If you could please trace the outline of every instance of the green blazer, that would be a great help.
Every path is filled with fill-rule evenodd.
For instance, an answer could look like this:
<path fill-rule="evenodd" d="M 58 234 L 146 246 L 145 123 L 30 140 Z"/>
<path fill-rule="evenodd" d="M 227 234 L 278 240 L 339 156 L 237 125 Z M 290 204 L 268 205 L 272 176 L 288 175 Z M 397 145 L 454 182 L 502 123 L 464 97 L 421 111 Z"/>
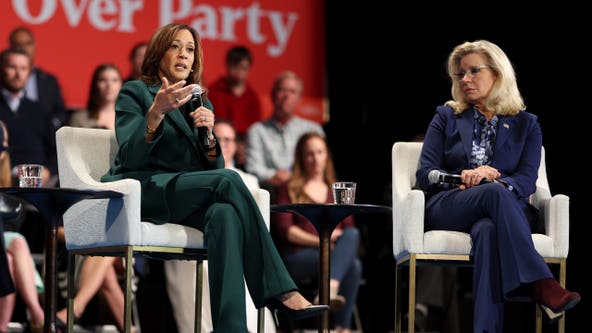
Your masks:
<path fill-rule="evenodd" d="M 172 213 L 167 202 L 166 190 L 168 184 L 182 173 L 224 168 L 224 161 L 218 144 L 217 148 L 217 159 L 213 161 L 208 160 L 206 150 L 199 142 L 196 128 L 188 124 L 180 110 L 176 109 L 167 113 L 158 128 L 152 141 L 146 144 L 145 140 L 147 112 L 152 104 L 161 84 L 154 86 L 148 86 L 142 81 L 136 80 L 124 83 L 119 95 L 116 104 L 115 134 L 119 145 L 119 150 L 112 167 L 100 180 L 105 181 L 113 181 L 125 178 L 133 178 L 141 181 L 142 193 L 142 218 L 157 223 L 175 222 L 170 220 Z M 207 99 L 203 105 L 213 110 L 211 103 Z"/>

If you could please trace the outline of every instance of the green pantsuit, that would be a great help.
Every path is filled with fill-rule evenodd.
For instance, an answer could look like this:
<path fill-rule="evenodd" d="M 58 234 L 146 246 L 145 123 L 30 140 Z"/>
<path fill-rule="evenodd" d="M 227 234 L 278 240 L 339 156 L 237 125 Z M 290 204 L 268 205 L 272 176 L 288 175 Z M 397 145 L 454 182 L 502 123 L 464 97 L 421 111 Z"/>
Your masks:
<path fill-rule="evenodd" d="M 141 81 L 129 81 L 122 87 L 116 105 L 116 136 L 120 147 L 113 166 L 101 180 L 111 181 L 123 178 L 134 178 L 140 180 L 142 187 L 142 219 L 158 223 L 176 223 L 191 226 L 203 231 L 208 252 L 210 299 L 214 330 L 218 332 L 246 332 L 245 295 L 243 276 L 256 307 L 263 307 L 267 299 L 297 288 L 285 267 L 268 232 L 256 202 L 238 174 L 231 170 L 223 169 L 224 163 L 220 149 L 216 147 L 218 158 L 214 161 L 208 161 L 206 152 L 198 141 L 197 130 L 190 127 L 179 109 L 169 112 L 160 125 L 152 141 L 145 143 L 146 114 L 160 85 L 148 87 Z"/>

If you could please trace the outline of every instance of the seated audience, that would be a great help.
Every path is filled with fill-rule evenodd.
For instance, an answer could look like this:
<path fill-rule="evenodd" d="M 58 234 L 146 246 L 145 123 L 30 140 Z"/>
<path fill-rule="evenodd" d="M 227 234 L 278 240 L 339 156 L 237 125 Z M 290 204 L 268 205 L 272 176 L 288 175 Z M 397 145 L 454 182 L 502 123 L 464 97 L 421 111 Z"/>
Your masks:
<path fill-rule="evenodd" d="M 228 119 L 233 123 L 237 133 L 237 152 L 234 157 L 235 161 L 235 166 L 240 169 L 244 169 L 246 160 L 246 147 L 245 138 L 248 129 L 254 122 L 262 120 L 261 100 L 258 94 L 250 84 L 248 80 L 248 76 L 253 63 L 253 57 L 249 49 L 244 46 L 234 46 L 229 49 L 226 54 L 226 73 L 208 86 L 208 97 L 215 108 L 216 116 L 222 119 Z"/>
<path fill-rule="evenodd" d="M 337 180 L 331 155 L 325 138 L 317 132 L 309 132 L 301 136 L 296 145 L 294 163 L 290 180 L 279 188 L 277 199 L 278 204 L 293 203 L 333 203 L 332 184 Z M 330 309 L 335 312 L 335 324 L 337 333 L 349 333 L 362 273 L 362 265 L 357 255 L 360 241 L 360 235 L 351 216 L 341 221 L 331 235 L 330 282 Z M 293 213 L 274 213 L 272 217 L 272 235 L 277 242 L 280 253 L 294 281 L 316 280 L 319 274 L 319 237 L 317 231 L 307 219 Z"/>
<path fill-rule="evenodd" d="M 246 170 L 257 177 L 261 186 L 269 190 L 272 196 L 272 202 L 275 202 L 275 189 L 287 182 L 290 178 L 296 143 L 302 134 L 311 131 L 325 134 L 320 124 L 300 117 L 294 114 L 299 104 L 303 88 L 302 80 L 293 72 L 287 71 L 279 74 L 274 81 L 272 91 L 272 98 L 274 109 L 272 116 L 267 120 L 256 122 L 249 128 L 247 136 L 247 159 Z"/>
<path fill-rule="evenodd" d="M 0 225 L 2 248 L 0 252 L 0 332 L 6 332 L 13 313 L 17 294 L 21 297 L 27 308 L 30 318 L 28 329 L 32 332 L 41 332 L 44 324 L 44 312 L 39 300 L 39 293 L 44 291 L 43 281 L 35 266 L 34 261 L 25 238 L 16 231 L 4 231 L 4 222 L 0 219 Z M 10 187 L 12 182 L 10 163 L 8 132 L 4 124 L 0 120 L 0 186 Z M 13 293 L 15 286 L 17 293 Z"/>
<path fill-rule="evenodd" d="M 119 329 L 123 330 L 124 295 L 118 279 L 116 267 L 122 267 L 122 259 L 114 257 L 80 257 L 76 262 L 76 285 L 77 291 L 74 300 L 74 316 L 76 322 L 81 317 L 89 303 L 97 293 L 105 300 L 115 322 Z M 122 84 L 122 77 L 118 68 L 114 64 L 107 63 L 96 66 L 91 81 L 86 110 L 78 110 L 70 117 L 70 125 L 79 127 L 114 129 L 115 119 L 115 103 Z M 56 325 L 61 329 L 65 328 L 67 313 L 66 307 L 56 313 Z M 63 240 L 63 227 L 61 227 L 59 233 L 61 239 Z"/>
<path fill-rule="evenodd" d="M 137 80 L 141 79 L 142 74 L 141 69 L 144 57 L 147 47 L 147 42 L 141 41 L 133 46 L 129 56 L 130 71 L 128 76 L 125 78 L 125 82 L 133 80 Z"/>
<path fill-rule="evenodd" d="M 87 104 L 87 109 L 76 111 L 70 117 L 69 125 L 75 127 L 100 128 L 113 129 L 115 121 L 115 103 L 123 82 L 121 74 L 118 68 L 112 64 L 106 63 L 96 67 L 92 77 Z"/>

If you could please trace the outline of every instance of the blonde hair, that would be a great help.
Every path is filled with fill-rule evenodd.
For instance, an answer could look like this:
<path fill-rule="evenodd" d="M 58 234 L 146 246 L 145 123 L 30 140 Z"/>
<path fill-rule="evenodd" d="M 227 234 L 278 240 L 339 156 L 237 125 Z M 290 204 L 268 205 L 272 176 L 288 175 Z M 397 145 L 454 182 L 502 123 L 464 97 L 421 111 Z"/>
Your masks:
<path fill-rule="evenodd" d="M 482 54 L 487 60 L 487 64 L 496 75 L 496 79 L 489 95 L 484 104 L 485 108 L 492 111 L 498 115 L 516 115 L 519 111 L 527 109 L 518 88 L 516 77 L 512 64 L 504 52 L 497 45 L 485 40 L 479 40 L 472 42 L 466 42 L 455 47 L 448 59 L 448 74 L 452 81 L 451 93 L 453 100 L 444 103 L 454 108 L 456 115 L 468 109 L 470 104 L 465 100 L 460 83 L 455 74 L 459 72 L 460 62 L 462 58 L 470 54 L 475 53 Z"/>
<path fill-rule="evenodd" d="M 304 187 L 307 177 L 304 164 L 304 149 L 307 142 L 314 138 L 322 140 L 327 150 L 327 159 L 323 177 L 325 183 L 329 186 L 336 181 L 336 174 L 332 157 L 325 137 L 317 132 L 309 132 L 302 135 L 298 141 L 295 150 L 295 155 L 291 178 L 288 183 L 288 193 L 292 203 L 304 203 L 309 201 L 308 197 L 304 191 Z"/>

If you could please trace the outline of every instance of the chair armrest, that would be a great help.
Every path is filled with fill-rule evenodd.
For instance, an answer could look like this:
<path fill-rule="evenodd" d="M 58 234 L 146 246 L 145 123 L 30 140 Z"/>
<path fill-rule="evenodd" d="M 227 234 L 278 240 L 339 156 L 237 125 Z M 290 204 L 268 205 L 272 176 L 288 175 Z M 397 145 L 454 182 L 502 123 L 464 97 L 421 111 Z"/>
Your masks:
<path fill-rule="evenodd" d="M 78 184 L 74 188 L 93 190 L 111 190 L 123 193 L 123 198 L 103 199 L 89 199 L 80 201 L 71 207 L 64 215 L 63 219 L 67 249 L 85 248 L 89 246 L 106 245 L 121 245 L 125 244 L 138 245 L 142 244 L 141 235 L 141 190 L 140 181 L 133 179 L 122 179 L 117 181 L 109 182 L 86 181 L 82 184 Z M 84 219 L 84 223 L 79 222 Z"/>
<path fill-rule="evenodd" d="M 251 192 L 258 206 L 266 225 L 269 231 L 270 225 L 270 194 L 267 190 L 263 189 L 252 189 Z"/>
<path fill-rule="evenodd" d="M 562 258 L 567 258 L 569 247 L 569 197 L 562 194 L 558 194 L 545 201 L 539 209 L 544 215 L 546 234 L 553 239 L 555 257 Z"/>
<path fill-rule="evenodd" d="M 424 220 L 424 215 L 425 197 L 423 192 L 419 190 L 411 190 L 405 193 L 396 192 L 393 198 L 393 252 L 395 260 L 409 253 L 419 253 L 423 252 Z"/>

